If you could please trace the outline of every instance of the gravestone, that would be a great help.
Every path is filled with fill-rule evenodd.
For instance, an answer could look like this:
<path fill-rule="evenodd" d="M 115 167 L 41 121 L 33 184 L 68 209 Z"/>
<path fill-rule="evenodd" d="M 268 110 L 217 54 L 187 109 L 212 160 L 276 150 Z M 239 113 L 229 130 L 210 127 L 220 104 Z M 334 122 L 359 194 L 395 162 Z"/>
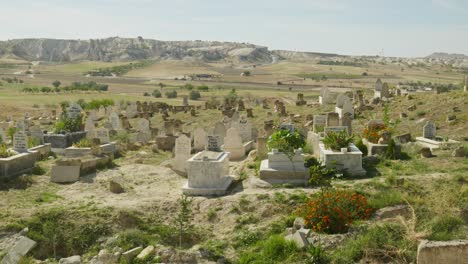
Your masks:
<path fill-rule="evenodd" d="M 87 131 L 91 131 L 95 130 L 95 125 L 93 120 L 91 119 L 87 119 L 85 123 L 85 125 L 84 130 Z"/>
<path fill-rule="evenodd" d="M 150 132 L 150 127 L 149 120 L 145 119 L 143 119 L 143 118 L 139 120 L 138 123 L 137 127 L 137 131 L 144 132 Z"/>
<path fill-rule="evenodd" d="M 172 167 L 175 171 L 180 172 L 185 174 L 187 171 L 188 159 L 190 159 L 191 155 L 191 139 L 184 135 L 180 135 L 175 141 L 174 153 L 175 155 L 173 160 Z"/>
<path fill-rule="evenodd" d="M 220 146 L 220 141 L 221 137 L 218 135 L 208 135 L 207 137 L 207 141 L 206 150 L 208 151 L 219 152 L 221 151 Z"/>
<path fill-rule="evenodd" d="M 226 130 L 224 124 L 220 122 L 217 122 L 214 127 L 212 135 L 220 137 L 219 138 L 219 146 L 223 145 L 224 143 L 224 138 L 226 134 Z"/>
<path fill-rule="evenodd" d="M 109 121 L 111 125 L 112 129 L 117 131 L 122 129 L 122 128 L 119 116 L 118 115 L 116 112 L 111 112 L 109 116 Z"/>
<path fill-rule="evenodd" d="M 28 151 L 28 140 L 25 132 L 20 130 L 14 134 L 13 141 L 13 148 L 16 152 L 20 153 L 24 153 Z"/>
<path fill-rule="evenodd" d="M 138 108 L 137 105 L 135 103 L 131 103 L 133 104 L 128 105 L 126 109 L 126 115 L 128 119 L 130 119 L 136 117 L 138 114 L 138 110 L 137 112 Z"/>
<path fill-rule="evenodd" d="M 98 110 L 97 114 L 97 118 L 99 119 L 104 118 L 105 114 L 105 107 L 101 105 Z"/>
<path fill-rule="evenodd" d="M 99 128 L 95 130 L 94 131 L 94 138 L 95 138 L 99 139 L 101 144 L 106 144 L 110 142 L 109 131 L 108 129 L 103 128 Z"/>
<path fill-rule="evenodd" d="M 67 114 L 68 118 L 72 119 L 76 119 L 80 117 L 82 109 L 80 105 L 76 103 L 72 103 L 67 109 Z"/>
<path fill-rule="evenodd" d="M 254 117 L 253 113 L 253 109 L 252 108 L 248 108 L 246 109 L 247 113 L 247 117 L 249 118 L 253 118 Z"/>
<path fill-rule="evenodd" d="M 427 121 L 423 128 L 423 136 L 424 138 L 433 139 L 436 137 L 436 128 L 435 124 L 431 121 Z"/>
<path fill-rule="evenodd" d="M 302 93 L 298 93 L 297 96 L 296 102 L 296 106 L 301 106 L 306 104 L 306 101 L 304 99 L 304 94 Z"/>
<path fill-rule="evenodd" d="M 5 131 L 3 128 L 0 128 L 0 138 L 2 143 L 6 143 L 9 140 Z"/>
<path fill-rule="evenodd" d="M 19 119 L 18 121 L 17 119 L 16 126 L 16 130 L 23 131 L 27 130 L 26 129 L 26 125 L 25 123 L 26 123 L 24 119 Z"/>
<path fill-rule="evenodd" d="M 197 151 L 201 151 L 205 149 L 207 142 L 207 134 L 204 129 L 200 128 L 196 128 L 193 134 L 194 142 L 194 150 Z"/>
<path fill-rule="evenodd" d="M 37 126 L 34 126 L 30 128 L 30 134 L 31 138 L 32 138 L 36 139 L 39 144 L 43 144 L 44 142 L 44 134 L 41 128 Z"/>
<path fill-rule="evenodd" d="M 245 156 L 245 150 L 242 141 L 242 139 L 237 128 L 233 127 L 232 127 L 227 130 L 226 135 L 224 139 L 224 151 L 230 153 L 229 156 L 230 160 L 239 160 L 244 158 Z"/>
<path fill-rule="evenodd" d="M 313 132 L 317 133 L 322 132 L 323 132 L 325 127 L 326 127 L 327 120 L 327 116 L 325 115 L 314 115 L 313 118 Z"/>
<path fill-rule="evenodd" d="M 352 135 L 352 122 L 353 118 L 352 118 L 351 114 L 347 113 L 345 113 L 341 119 L 341 126 L 346 126 L 348 129 L 348 134 L 351 135 Z"/>
<path fill-rule="evenodd" d="M 238 102 L 237 112 L 238 111 L 245 111 L 245 105 L 242 99 L 241 98 Z"/>
<path fill-rule="evenodd" d="M 326 123 L 327 128 L 329 125 L 330 127 L 339 126 L 339 117 L 338 113 L 331 112 L 326 114 L 327 118 Z"/>
<path fill-rule="evenodd" d="M 259 136 L 258 138 L 257 136 L 257 155 L 258 157 L 262 157 L 267 154 L 268 151 L 266 141 L 267 143 L 267 138 L 263 136 Z"/>
<path fill-rule="evenodd" d="M 239 131 L 240 135 L 244 143 L 252 140 L 252 124 L 248 121 L 246 116 L 243 115 L 239 121 L 238 126 L 237 124 Z"/>
<path fill-rule="evenodd" d="M 187 95 L 186 97 L 185 95 L 183 98 L 182 106 L 187 107 L 185 106 L 189 106 L 188 99 Z"/>

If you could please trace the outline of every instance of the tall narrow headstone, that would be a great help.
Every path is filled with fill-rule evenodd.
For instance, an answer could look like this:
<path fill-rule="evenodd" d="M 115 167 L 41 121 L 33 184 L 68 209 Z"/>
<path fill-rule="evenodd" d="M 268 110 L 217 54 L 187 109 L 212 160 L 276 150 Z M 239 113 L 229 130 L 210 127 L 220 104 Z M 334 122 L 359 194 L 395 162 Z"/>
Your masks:
<path fill-rule="evenodd" d="M 194 132 L 193 136 L 194 138 L 194 148 L 196 151 L 200 151 L 205 149 L 207 142 L 207 134 L 204 129 L 200 128 L 197 128 Z"/>
<path fill-rule="evenodd" d="M 436 137 L 436 125 L 431 121 L 427 121 L 423 128 L 423 136 L 424 138 L 433 139 Z"/>
<path fill-rule="evenodd" d="M 13 141 L 13 148 L 16 152 L 23 153 L 28 151 L 28 140 L 25 132 L 20 130 L 14 134 Z"/>
<path fill-rule="evenodd" d="M 175 155 L 172 164 L 172 168 L 176 171 L 184 173 L 186 173 L 188 164 L 187 161 L 191 156 L 191 139 L 184 135 L 180 135 L 175 141 L 174 153 Z"/>

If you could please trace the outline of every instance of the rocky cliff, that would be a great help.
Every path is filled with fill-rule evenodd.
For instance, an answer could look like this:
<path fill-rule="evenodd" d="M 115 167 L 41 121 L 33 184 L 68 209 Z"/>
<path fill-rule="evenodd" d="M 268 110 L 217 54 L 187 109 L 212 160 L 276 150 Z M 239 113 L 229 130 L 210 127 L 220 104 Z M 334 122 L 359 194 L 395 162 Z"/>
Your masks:
<path fill-rule="evenodd" d="M 272 61 L 272 53 L 265 47 L 250 44 L 226 42 L 206 41 L 161 41 L 149 39 L 144 39 L 140 37 L 135 39 L 112 37 L 114 38 L 83 40 L 34 39 L 20 39 L 4 41 L 0 41 L 0 57 L 16 58 L 31 61 L 66 62 L 84 60 L 113 61 L 139 60 L 152 59 L 182 59 L 191 58 L 206 61 L 212 61 L 227 60 L 235 62 L 254 63 L 268 63 Z"/>

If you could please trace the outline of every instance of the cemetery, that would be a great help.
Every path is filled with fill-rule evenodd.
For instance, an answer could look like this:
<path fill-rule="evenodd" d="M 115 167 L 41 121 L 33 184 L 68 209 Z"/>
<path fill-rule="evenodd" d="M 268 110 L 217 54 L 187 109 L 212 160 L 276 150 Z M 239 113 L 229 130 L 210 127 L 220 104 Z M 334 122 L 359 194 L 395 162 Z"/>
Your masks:
<path fill-rule="evenodd" d="M 16 110 L 0 117 L 0 260 L 2 264 L 35 263 L 305 263 L 312 259 L 321 259 L 317 263 L 428 263 L 437 258 L 456 263 L 468 251 L 466 215 L 467 128 L 466 93 L 460 90 L 437 94 L 403 91 L 393 80 L 366 76 L 366 82 L 357 82 L 353 87 L 343 88 L 345 80 L 328 85 L 324 77 L 305 88 L 289 83 L 259 90 L 243 86 L 236 89 L 189 81 L 167 79 L 152 83 L 131 84 L 132 78 L 124 80 L 139 93 L 124 95 L 120 85 L 111 84 L 108 91 L 97 93 L 93 91 L 50 95 L 53 100 L 68 99 L 34 107 L 27 102 L 21 106 L 29 111 Z M 155 86 L 161 94 L 168 92 L 167 98 L 151 96 Z M 190 97 L 192 91 L 200 92 L 200 97 Z M 234 78 L 257 78 L 237 74 Z"/>

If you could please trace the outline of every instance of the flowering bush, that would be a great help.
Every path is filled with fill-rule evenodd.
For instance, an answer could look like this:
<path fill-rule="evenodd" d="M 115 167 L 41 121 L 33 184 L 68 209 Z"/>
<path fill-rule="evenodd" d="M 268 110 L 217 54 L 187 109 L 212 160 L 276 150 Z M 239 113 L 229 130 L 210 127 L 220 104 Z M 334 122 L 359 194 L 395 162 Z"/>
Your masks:
<path fill-rule="evenodd" d="M 348 132 L 343 130 L 344 131 L 336 132 L 330 131 L 328 132 L 323 140 L 325 147 L 334 151 L 340 151 L 342 147 L 343 148 L 347 148 L 352 141 L 353 141 L 353 137 L 348 135 Z"/>
<path fill-rule="evenodd" d="M 380 137 L 381 132 L 385 130 L 387 130 L 387 126 L 384 124 L 377 124 L 370 128 L 366 128 L 364 129 L 362 137 L 367 139 L 368 141 L 372 143 L 377 144 Z"/>
<path fill-rule="evenodd" d="M 343 191 L 329 191 L 320 196 L 316 196 L 306 204 L 302 214 L 305 215 L 305 222 L 306 226 L 317 232 L 323 232 L 331 234 L 338 233 L 344 233 L 348 231 L 350 225 L 357 220 L 368 220 L 374 210 L 369 206 L 367 204 L 366 198 L 360 194 Z"/>

